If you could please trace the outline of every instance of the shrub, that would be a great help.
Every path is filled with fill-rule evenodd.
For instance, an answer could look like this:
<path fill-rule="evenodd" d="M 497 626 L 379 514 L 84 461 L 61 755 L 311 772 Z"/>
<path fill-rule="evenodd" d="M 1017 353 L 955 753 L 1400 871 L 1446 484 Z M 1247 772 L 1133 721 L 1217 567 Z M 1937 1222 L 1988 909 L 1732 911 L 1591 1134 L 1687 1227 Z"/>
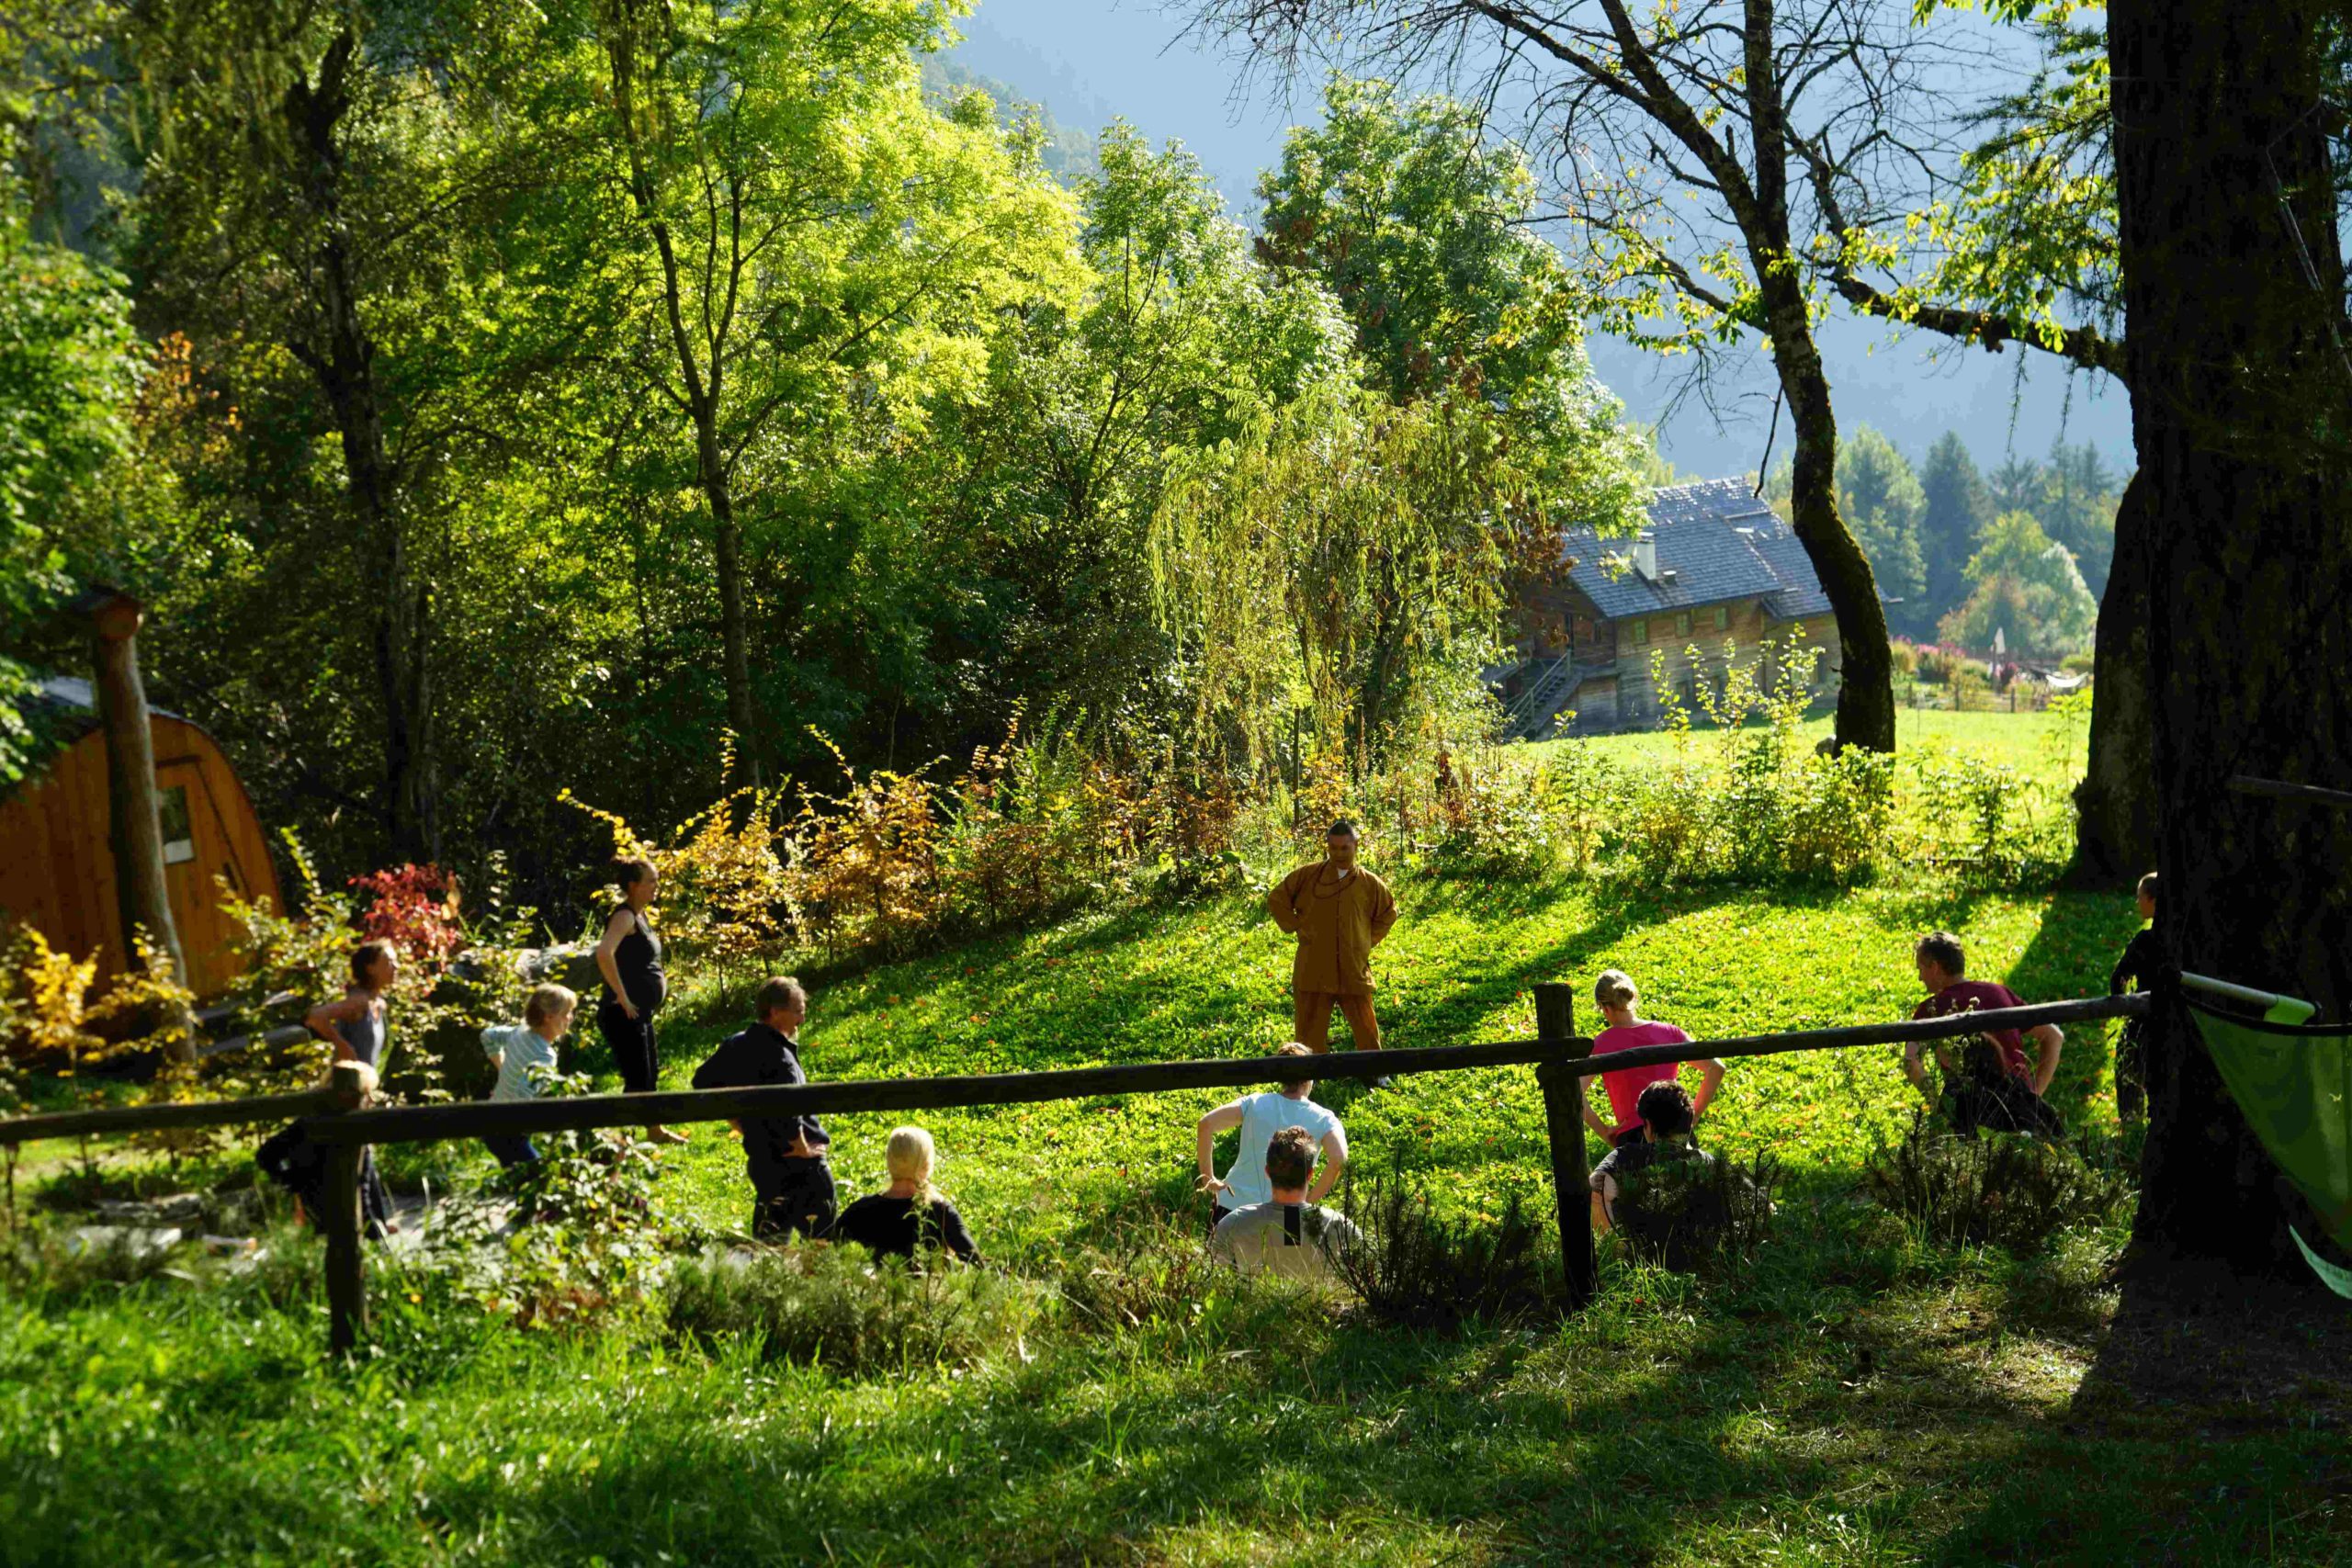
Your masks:
<path fill-rule="evenodd" d="M 1340 1256 L 1340 1272 L 1373 1314 L 1402 1326 L 1455 1333 L 1469 1322 L 1510 1323 L 1560 1313 L 1566 1299 L 1556 1247 L 1545 1247 L 1545 1229 L 1516 1189 L 1506 1195 L 1499 1215 L 1449 1220 L 1435 1213 L 1426 1190 L 1407 1181 L 1399 1170 L 1365 1183 L 1361 1202 L 1351 1182 L 1346 1210 L 1364 1232 L 1364 1244 Z"/>
<path fill-rule="evenodd" d="M 1088 1248 L 1075 1255 L 1062 1273 L 1060 1292 L 1078 1326 L 1107 1332 L 1190 1322 L 1203 1303 L 1221 1291 L 1229 1291 L 1238 1276 L 1207 1250 L 1197 1220 L 1161 1215 L 1123 1231 L 1116 1249 Z"/>
<path fill-rule="evenodd" d="M 1565 814 L 1559 775 L 1552 771 L 1497 767 L 1481 768 L 1458 778 L 1437 795 L 1437 836 L 1427 863 L 1435 874 L 1522 879 L 1544 875 L 1559 862 Z"/>
<path fill-rule="evenodd" d="M 1906 810 L 1905 853 L 1921 863 L 1954 864 L 1979 876 L 2004 882 L 2032 882 L 2055 874 L 2072 855 L 2075 809 L 2070 796 L 2038 784 L 2012 764 L 1989 761 L 1974 753 L 1930 744 L 1912 749 L 1904 761 L 1915 781 L 1913 799 Z"/>
<path fill-rule="evenodd" d="M 409 863 L 352 877 L 349 884 L 366 897 L 356 922 L 363 938 L 391 942 L 407 964 L 435 974 L 464 943 L 465 936 L 459 915 L 459 893 L 455 879 L 439 865 Z"/>
<path fill-rule="evenodd" d="M 535 1139 L 543 1158 L 509 1172 L 514 1224 L 493 1229 L 494 1209 L 479 1203 L 447 1208 L 429 1234 L 436 1265 L 456 1279 L 460 1297 L 526 1327 L 566 1327 L 588 1324 L 630 1309 L 665 1277 L 671 1252 L 700 1241 L 700 1235 L 672 1224 L 660 1203 L 656 1183 L 660 1171 L 651 1145 L 630 1137 L 615 1138 L 592 1132 L 561 1132 Z M 586 1077 L 552 1078 L 545 1088 L 553 1095 L 582 1094 L 589 1087 Z"/>
<path fill-rule="evenodd" d="M 2039 1250 L 2052 1236 L 2069 1226 L 2102 1224 L 2112 1219 L 2131 1187 L 2120 1169 L 2097 1168 L 2073 1146 L 2001 1133 L 1964 1138 L 1938 1130 L 1922 1112 L 1899 1144 L 1873 1154 L 1865 1164 L 1865 1186 L 1878 1202 L 1917 1226 L 1929 1238 L 1949 1245 L 1996 1245 L 2020 1256 Z"/>
<path fill-rule="evenodd" d="M 1751 1258 L 1769 1235 L 1781 1175 L 1779 1163 L 1767 1152 L 1746 1163 L 1728 1157 L 1656 1164 L 1621 1182 L 1613 1209 L 1620 1243 L 1632 1257 L 1680 1272 Z"/>
<path fill-rule="evenodd" d="M 1882 854 L 1895 805 L 1893 759 L 1857 750 L 1823 756 L 1802 734 L 1818 655 L 1792 639 L 1781 652 L 1770 687 L 1758 684 L 1755 662 L 1742 666 L 1733 643 L 1724 644 L 1719 684 L 1702 682 L 1696 703 L 1714 728 L 1703 738 L 1693 730 L 1693 713 L 1669 682 L 1662 651 L 1652 653 L 1652 678 L 1672 741 L 1664 764 L 1623 774 L 1617 792 L 1623 797 L 1606 831 L 1626 866 L 1645 881 L 1707 880 L 1851 883 L 1866 875 Z"/>
<path fill-rule="evenodd" d="M 586 804 L 565 791 L 558 797 L 603 823 L 611 832 L 615 859 L 643 857 L 651 860 L 662 880 L 660 896 L 665 942 L 685 953 L 710 957 L 721 964 L 771 952 L 783 942 L 795 889 L 785 865 L 792 837 L 779 826 L 786 785 L 768 789 L 745 788 L 732 792 L 678 824 L 666 849 L 643 839 L 619 814 Z M 734 772 L 732 737 L 722 737 L 720 765 L 726 774 Z M 608 888 L 606 907 L 618 901 L 618 888 Z"/>
<path fill-rule="evenodd" d="M 676 1336 L 706 1342 L 726 1337 L 753 1337 L 766 1358 L 822 1364 L 845 1376 L 970 1366 L 993 1356 L 1023 1354 L 1023 1338 L 1051 1299 L 1048 1287 L 996 1270 L 950 1265 L 922 1273 L 898 1258 L 872 1261 L 861 1247 L 798 1245 L 751 1254 L 712 1254 L 681 1265 L 673 1277 L 667 1307 L 667 1326 Z"/>
<path fill-rule="evenodd" d="M 1920 651 L 1908 642 L 1897 639 L 1890 643 L 1891 666 L 1896 674 L 1907 678 L 1912 676 L 1917 669 Z"/>

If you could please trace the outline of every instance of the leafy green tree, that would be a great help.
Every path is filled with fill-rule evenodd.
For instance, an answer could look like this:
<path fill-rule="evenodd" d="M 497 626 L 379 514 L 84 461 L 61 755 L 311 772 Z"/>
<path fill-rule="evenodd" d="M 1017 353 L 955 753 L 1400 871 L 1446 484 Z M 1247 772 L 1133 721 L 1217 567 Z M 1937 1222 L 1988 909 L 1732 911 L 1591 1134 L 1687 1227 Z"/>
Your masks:
<path fill-rule="evenodd" d="M 1958 433 L 1947 432 L 1929 447 L 1920 478 L 1922 499 L 1918 530 L 1925 573 L 1921 625 L 1928 629 L 1967 596 L 1969 586 L 1966 566 L 1979 535 L 1996 514 L 1989 490 Z"/>
<path fill-rule="evenodd" d="M 2089 642 L 2098 616 L 2098 604 L 2089 592 L 2070 551 L 2052 541 L 2030 513 L 2011 511 L 1997 516 L 1983 534 L 1966 569 L 1973 587 L 1966 602 L 1945 616 L 1939 627 L 1944 640 L 1973 649 L 1989 648 L 1999 629 L 2012 651 L 2053 654 L 2075 650 Z"/>
<path fill-rule="evenodd" d="M 31 739 L 23 707 L 33 680 L 22 659 L 40 651 L 43 624 L 83 577 L 99 566 L 107 541 L 117 532 L 107 503 L 134 449 L 130 414 L 144 363 L 119 279 L 71 251 L 25 238 L 19 220 L 0 230 L 0 785 L 22 776 Z"/>
<path fill-rule="evenodd" d="M 911 505 L 938 518 L 930 535 L 968 542 L 967 583 L 978 620 L 948 632 L 957 645 L 987 649 L 988 688 L 961 693 L 956 700 L 1001 710 L 1019 694 L 1085 707 L 1102 721 L 1116 714 L 1129 729 L 1164 728 L 1167 643 L 1155 632 L 1146 541 L 1170 461 L 1239 435 L 1252 419 L 1351 370 L 1349 326 L 1313 276 L 1283 278 L 1261 264 L 1196 158 L 1174 142 L 1157 151 L 1129 127 L 1114 122 L 1099 140 L 1100 174 L 1081 183 L 1080 249 L 1089 276 L 1080 297 L 1039 302 L 1000 339 L 986 395 L 974 400 L 942 400 L 938 440 L 910 457 L 932 476 L 905 485 Z"/>
<path fill-rule="evenodd" d="M 1920 539 L 1920 524 L 1926 502 L 1920 482 L 1907 460 L 1881 432 L 1860 424 L 1840 445 L 1838 457 L 1838 506 L 1854 529 L 1883 590 L 1891 597 L 1904 600 L 1890 617 L 1907 627 L 1918 626 L 1917 602 L 1927 581 Z"/>
<path fill-rule="evenodd" d="M 1616 413 L 1616 404 L 1593 380 L 1582 346 L 1585 299 L 1554 249 L 1532 231 L 1536 185 L 1518 147 L 1486 137 L 1480 113 L 1470 105 L 1441 96 L 1406 97 L 1390 83 L 1333 74 L 1325 86 L 1322 124 L 1289 130 L 1279 166 L 1261 177 L 1261 254 L 1278 272 L 1318 277 L 1345 310 L 1374 383 L 1398 403 L 1452 389 L 1484 399 L 1545 459 L 1555 451 L 1572 469 Z"/>
<path fill-rule="evenodd" d="M 309 524 L 311 633 L 325 633 L 343 651 L 342 707 L 333 740 L 311 743 L 338 762 L 373 753 L 375 781 L 320 778 L 319 787 L 365 801 L 394 858 L 427 859 L 438 851 L 441 780 L 436 762 L 439 648 L 431 554 L 475 410 L 446 397 L 487 333 L 469 262 L 479 257 L 486 194 L 529 175 L 526 166 L 481 167 L 469 127 L 497 125 L 503 73 L 537 40 L 536 13 L 521 6 L 270 0 L 252 6 L 134 7 L 116 42 L 134 90 L 129 106 L 143 148 L 129 259 L 149 319 L 194 341 L 202 369 L 250 412 L 269 412 L 268 468 L 301 497 L 293 514 Z M 318 434 L 333 442 L 332 459 L 307 445 Z"/>
<path fill-rule="evenodd" d="M 995 318 L 1054 285 L 1071 216 L 1066 196 L 1007 147 L 985 95 L 972 95 L 944 117 L 927 106 L 914 54 L 938 42 L 939 13 L 910 0 L 864 0 L 819 11 L 775 0 L 698 12 L 656 0 L 616 0 L 597 12 L 594 38 L 578 45 L 588 164 L 574 176 L 619 192 L 613 265 L 628 276 L 627 354 L 648 393 L 671 414 L 710 525 L 728 713 L 749 779 L 758 782 L 765 738 L 753 687 L 754 574 L 790 570 L 781 553 L 747 562 L 747 530 L 787 513 L 796 479 L 838 472 L 843 420 L 907 421 L 935 384 L 978 379 Z"/>
<path fill-rule="evenodd" d="M 2036 513 L 2052 538 L 2074 552 L 2093 596 L 2103 599 L 2115 553 L 2115 526 L 2121 483 L 2095 446 L 2086 442 L 2074 446 L 2055 443 L 2045 470 Z"/>

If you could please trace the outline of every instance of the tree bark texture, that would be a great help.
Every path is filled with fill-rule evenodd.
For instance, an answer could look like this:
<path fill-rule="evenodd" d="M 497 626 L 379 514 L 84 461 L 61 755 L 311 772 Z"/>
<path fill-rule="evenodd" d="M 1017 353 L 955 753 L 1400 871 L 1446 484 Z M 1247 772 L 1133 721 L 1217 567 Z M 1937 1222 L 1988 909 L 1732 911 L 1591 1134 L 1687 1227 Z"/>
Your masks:
<path fill-rule="evenodd" d="M 1800 299 L 1794 308 L 1800 321 L 1785 339 L 1775 333 L 1774 355 L 1794 432 L 1791 500 L 1792 522 L 1828 598 L 1838 627 L 1841 675 L 1834 730 L 1837 744 L 1885 752 L 1896 749 L 1891 652 L 1884 614 L 1870 563 L 1837 510 L 1835 473 L 1838 434 L 1828 386 Z"/>
<path fill-rule="evenodd" d="M 141 617 L 135 604 L 119 596 L 97 612 L 94 635 L 96 688 L 107 740 L 110 848 L 113 855 L 124 945 L 123 968 L 136 968 L 135 933 L 143 931 L 152 950 L 168 964 L 175 983 L 187 984 L 187 969 L 170 902 L 158 808 L 151 719 L 137 657 L 135 636 Z M 198 1055 L 190 1020 L 183 1018 L 167 1051 L 174 1060 L 192 1065 Z"/>
<path fill-rule="evenodd" d="M 1791 144 L 1773 6 L 1768 0 L 1747 0 L 1743 21 L 1747 107 L 1756 177 L 1749 192 L 1731 198 L 1764 306 L 1764 327 L 1791 418 L 1793 438 L 1791 508 L 1792 525 L 1829 600 L 1839 637 L 1840 684 L 1834 728 L 1835 744 L 1892 753 L 1896 744 L 1891 656 L 1885 615 L 1869 561 L 1838 511 L 1836 493 L 1837 427 L 1828 383 L 1814 333 L 1805 290 L 1793 260 L 1787 176 Z"/>
<path fill-rule="evenodd" d="M 2155 865 L 2157 813 L 2152 727 L 2154 691 L 2151 672 L 2151 578 L 2154 545 L 2148 485 L 2135 474 L 2120 498 L 2116 523 L 2116 553 L 2097 626 L 2087 774 L 2075 789 L 2078 830 L 2074 878 L 2089 886 L 2113 886 L 2131 881 Z"/>
<path fill-rule="evenodd" d="M 384 728 L 384 821 L 392 856 L 414 863 L 438 858 L 429 768 L 432 690 L 428 658 L 429 590 L 412 580 L 397 498 L 398 482 L 387 449 L 374 343 L 360 311 L 361 290 L 343 215 L 344 153 L 336 138 L 351 105 L 351 76 L 357 50 L 356 36 L 346 29 L 325 51 L 313 81 L 298 80 L 286 94 L 285 110 L 303 200 L 318 239 L 308 264 L 311 321 L 288 348 L 312 373 L 334 419 L 345 466 L 346 492 L 359 533 Z"/>
<path fill-rule="evenodd" d="M 2345 419 L 2352 387 L 2340 343 L 2343 276 L 2326 149 L 2320 6 L 2310 0 L 2119 0 L 2108 8 L 2120 238 L 2135 445 L 2148 509 L 2152 744 L 2164 891 L 2158 930 L 2167 957 L 2190 969 L 2311 998 L 2337 1016 L 2352 994 L 2352 812 L 2232 793 L 2224 783 L 2233 773 L 2340 787 L 2352 760 L 2352 622 L 2343 612 L 2352 558 Z M 2184 1010 L 2174 1005 L 2150 1017 L 2151 1122 L 2134 1239 L 2144 1258 L 2215 1258 L 2241 1269 L 2301 1274 L 2284 1230 L 2299 1205 L 2229 1100 Z"/>

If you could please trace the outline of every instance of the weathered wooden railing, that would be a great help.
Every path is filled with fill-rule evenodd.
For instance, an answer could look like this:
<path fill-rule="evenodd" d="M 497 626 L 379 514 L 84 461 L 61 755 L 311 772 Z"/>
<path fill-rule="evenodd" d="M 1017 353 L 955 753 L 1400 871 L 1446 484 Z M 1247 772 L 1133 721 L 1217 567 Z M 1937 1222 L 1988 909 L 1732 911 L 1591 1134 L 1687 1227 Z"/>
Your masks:
<path fill-rule="evenodd" d="M 1582 1119 L 1582 1079 L 1606 1072 L 1669 1063 L 1941 1040 L 1995 1030 L 2142 1015 L 2150 1004 L 2146 994 L 2065 1001 L 1930 1019 L 1644 1047 L 1591 1057 L 1591 1040 L 1576 1034 L 1571 987 L 1542 983 L 1534 987 L 1538 1032 L 1534 1039 L 1453 1046 L 1097 1066 L 1015 1074 L 833 1082 L 779 1087 L 601 1095 L 366 1109 L 358 1068 L 341 1064 L 325 1089 L 239 1100 L 119 1107 L 0 1120 L 0 1146 L 59 1136 L 302 1120 L 309 1136 L 330 1148 L 325 1211 L 316 1217 L 325 1240 L 330 1349 L 339 1353 L 356 1345 L 367 1327 L 358 1174 L 366 1145 L 779 1116 L 891 1112 L 1461 1070 L 1532 1064 L 1544 1094 L 1560 1237 L 1571 1303 L 1588 1303 L 1598 1286 L 1589 1200 L 1589 1165 Z"/>

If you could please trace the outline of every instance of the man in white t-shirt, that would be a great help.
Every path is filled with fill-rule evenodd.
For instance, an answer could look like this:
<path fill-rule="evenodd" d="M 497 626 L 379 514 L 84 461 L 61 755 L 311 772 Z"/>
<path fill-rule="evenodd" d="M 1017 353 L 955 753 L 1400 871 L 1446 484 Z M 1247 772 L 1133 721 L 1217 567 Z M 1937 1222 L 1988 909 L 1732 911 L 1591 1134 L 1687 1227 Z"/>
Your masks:
<path fill-rule="evenodd" d="M 1315 1164 L 1316 1147 L 1306 1129 L 1295 1125 L 1278 1131 L 1270 1142 L 1262 1166 L 1272 1194 L 1269 1201 L 1249 1205 L 1227 1214 L 1216 1225 L 1211 1241 L 1211 1251 L 1246 1274 L 1269 1272 L 1287 1278 L 1330 1282 L 1340 1278 L 1339 1258 L 1363 1241 L 1361 1232 L 1345 1215 L 1307 1201 L 1307 1183 Z"/>
<path fill-rule="evenodd" d="M 1303 1127 L 1324 1156 L 1322 1170 L 1316 1177 L 1304 1201 L 1317 1203 L 1338 1185 L 1348 1159 L 1345 1134 L 1338 1115 L 1308 1099 L 1315 1083 L 1309 1078 L 1278 1090 L 1240 1097 L 1202 1116 L 1197 1126 L 1197 1155 L 1200 1190 L 1214 1195 L 1209 1224 L 1212 1231 L 1229 1213 L 1250 1205 L 1269 1202 L 1272 1196 L 1263 1167 L 1272 1136 L 1285 1127 Z M 1222 1180 L 1214 1172 L 1213 1144 L 1217 1134 L 1238 1127 L 1241 1130 L 1234 1162 Z M 1308 1046 L 1295 1042 L 1282 1046 L 1278 1055 L 1311 1055 Z"/>

